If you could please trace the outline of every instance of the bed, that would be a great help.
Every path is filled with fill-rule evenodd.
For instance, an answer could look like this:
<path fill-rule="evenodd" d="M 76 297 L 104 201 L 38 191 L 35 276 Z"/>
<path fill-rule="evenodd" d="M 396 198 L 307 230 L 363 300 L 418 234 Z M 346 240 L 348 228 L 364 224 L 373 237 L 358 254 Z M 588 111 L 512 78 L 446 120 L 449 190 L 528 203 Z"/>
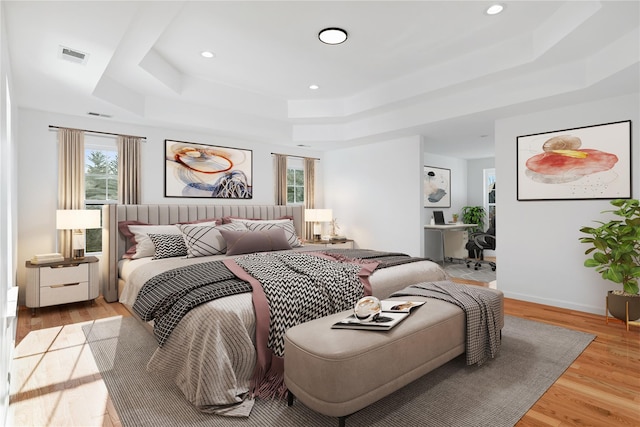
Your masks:
<path fill-rule="evenodd" d="M 201 411 L 233 416 L 248 416 L 253 402 L 255 373 L 261 357 L 258 344 L 261 328 L 256 329 L 256 318 L 261 316 L 254 307 L 256 292 L 244 292 L 215 299 L 201 304 L 186 313 L 150 358 L 147 369 L 171 376 L 189 401 Z M 145 283 L 179 269 L 201 268 L 205 265 L 214 265 L 218 261 L 234 264 L 251 257 L 272 256 L 261 253 L 230 255 L 232 246 L 223 254 L 204 253 L 194 257 L 172 256 L 156 259 L 143 252 L 134 259 L 122 259 L 134 253 L 131 238 L 119 230 L 125 227 L 153 230 L 147 227 L 181 224 L 182 236 L 187 240 L 191 232 L 220 226 L 219 220 L 233 218 L 232 223 L 239 227 L 286 223 L 286 230 L 298 236 L 302 235 L 304 208 L 296 206 L 258 205 L 106 205 L 103 209 L 103 234 L 102 289 L 105 299 L 110 302 L 120 301 L 139 318 L 134 306 Z M 383 299 L 410 284 L 447 279 L 446 272 L 437 264 L 428 260 L 420 259 L 371 271 L 367 279 L 371 294 Z M 292 249 L 272 252 L 274 257 L 307 258 L 310 254 L 300 255 L 305 252 L 318 252 L 318 247 L 293 245 Z M 231 227 L 224 236 L 234 236 L 244 230 L 236 230 Z M 327 257 L 315 253 L 314 257 Z"/>

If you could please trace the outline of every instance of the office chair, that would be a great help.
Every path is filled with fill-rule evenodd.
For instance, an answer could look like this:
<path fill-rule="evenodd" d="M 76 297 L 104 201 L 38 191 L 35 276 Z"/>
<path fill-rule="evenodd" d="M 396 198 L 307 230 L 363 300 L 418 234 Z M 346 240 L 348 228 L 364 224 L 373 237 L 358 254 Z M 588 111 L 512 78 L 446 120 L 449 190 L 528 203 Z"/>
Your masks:
<path fill-rule="evenodd" d="M 495 217 L 491 220 L 491 224 L 489 228 L 486 232 L 477 232 L 469 234 L 469 240 L 465 248 L 469 251 L 470 258 L 466 259 L 467 268 L 470 268 L 471 264 L 474 264 L 474 269 L 478 270 L 482 264 L 487 264 L 491 267 L 492 271 L 496 271 L 496 263 L 491 261 L 484 260 L 484 250 L 487 249 L 495 250 L 496 246 L 495 229 Z"/>

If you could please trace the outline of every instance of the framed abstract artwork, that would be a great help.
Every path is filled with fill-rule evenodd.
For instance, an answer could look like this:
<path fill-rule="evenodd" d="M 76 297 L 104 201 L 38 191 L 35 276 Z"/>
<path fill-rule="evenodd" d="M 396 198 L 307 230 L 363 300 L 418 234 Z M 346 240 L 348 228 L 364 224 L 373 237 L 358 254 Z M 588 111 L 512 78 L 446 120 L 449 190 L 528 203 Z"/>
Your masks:
<path fill-rule="evenodd" d="M 451 207 L 451 173 L 450 169 L 446 169 L 428 166 L 424 166 L 424 182 L 423 186 L 424 198 L 424 207 Z"/>
<path fill-rule="evenodd" d="M 165 197 L 206 198 L 241 199 L 252 199 L 252 150 L 241 149 L 172 140 L 165 140 Z"/>
<path fill-rule="evenodd" d="M 555 131 L 521 136 L 517 137 L 517 201 L 608 199 L 631 198 L 631 120 Z"/>

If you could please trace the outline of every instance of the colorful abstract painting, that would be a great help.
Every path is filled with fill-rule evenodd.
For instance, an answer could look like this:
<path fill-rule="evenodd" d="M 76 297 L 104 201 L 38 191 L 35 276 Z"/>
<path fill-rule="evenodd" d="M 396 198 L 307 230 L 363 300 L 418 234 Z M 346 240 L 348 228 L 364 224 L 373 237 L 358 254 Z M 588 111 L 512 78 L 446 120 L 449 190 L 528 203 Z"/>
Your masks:
<path fill-rule="evenodd" d="M 248 150 L 171 140 L 165 140 L 165 197 L 212 198 L 237 199 L 252 199 L 252 150 Z"/>
<path fill-rule="evenodd" d="M 423 187 L 424 195 L 424 207 L 451 207 L 451 173 L 450 169 L 446 169 L 428 166 L 424 166 L 424 183 Z"/>
<path fill-rule="evenodd" d="M 627 198 L 631 197 L 631 120 L 556 131 L 522 136 L 517 137 L 517 199 L 522 201 L 531 200 L 604 199 Z"/>

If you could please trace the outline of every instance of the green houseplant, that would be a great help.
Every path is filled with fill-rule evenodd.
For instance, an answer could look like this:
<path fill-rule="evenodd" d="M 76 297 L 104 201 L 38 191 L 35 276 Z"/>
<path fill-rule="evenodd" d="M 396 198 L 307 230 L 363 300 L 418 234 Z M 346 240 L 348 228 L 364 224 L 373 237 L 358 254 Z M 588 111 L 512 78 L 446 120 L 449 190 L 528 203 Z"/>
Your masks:
<path fill-rule="evenodd" d="M 471 230 L 468 231 L 473 232 L 484 231 L 484 228 L 486 213 L 485 209 L 481 206 L 464 206 L 461 211 L 462 219 L 463 223 L 468 224 L 477 224 L 477 226 L 469 229 Z"/>
<path fill-rule="evenodd" d="M 637 320 L 640 316 L 640 299 L 638 283 L 640 276 L 640 202 L 636 199 L 617 199 L 610 202 L 615 209 L 603 211 L 602 213 L 613 213 L 616 217 L 608 222 L 594 221 L 601 225 L 597 227 L 584 226 L 579 231 L 589 236 L 580 238 L 580 242 L 588 244 L 589 248 L 584 253 L 591 256 L 584 261 L 584 265 L 595 269 L 605 279 L 622 285 L 622 290 L 610 291 L 608 300 L 609 310 L 614 317 L 622 320 L 626 320 L 626 305 L 628 300 L 629 308 L 629 320 Z M 624 306 L 617 307 L 618 302 Z M 614 299 L 612 308 L 612 295 Z"/>

